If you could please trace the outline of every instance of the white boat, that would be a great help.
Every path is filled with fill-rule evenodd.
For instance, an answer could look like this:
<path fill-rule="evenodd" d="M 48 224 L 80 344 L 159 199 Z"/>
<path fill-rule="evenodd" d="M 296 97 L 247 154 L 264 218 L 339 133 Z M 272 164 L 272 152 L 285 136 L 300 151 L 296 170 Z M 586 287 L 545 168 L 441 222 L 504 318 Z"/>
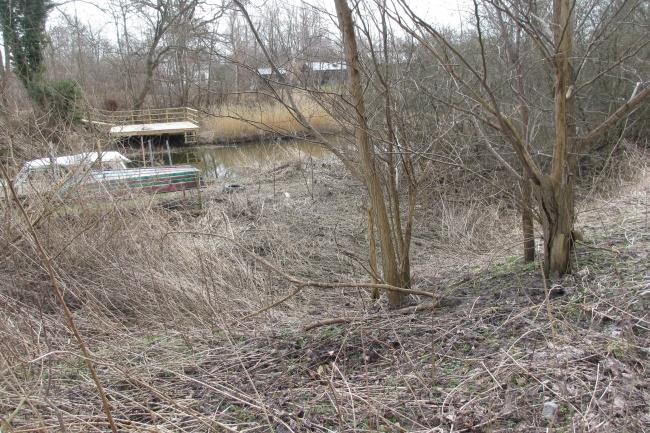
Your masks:
<path fill-rule="evenodd" d="M 25 163 L 15 178 L 13 185 L 18 196 L 28 196 L 54 190 L 59 195 L 80 193 L 85 194 L 106 191 L 117 192 L 129 190 L 143 190 L 149 192 L 167 192 L 200 187 L 201 183 L 200 169 L 187 165 L 156 167 L 128 168 L 129 159 L 114 150 L 104 152 L 89 152 L 73 155 L 38 159 Z M 0 186 L 6 189 L 3 182 Z"/>

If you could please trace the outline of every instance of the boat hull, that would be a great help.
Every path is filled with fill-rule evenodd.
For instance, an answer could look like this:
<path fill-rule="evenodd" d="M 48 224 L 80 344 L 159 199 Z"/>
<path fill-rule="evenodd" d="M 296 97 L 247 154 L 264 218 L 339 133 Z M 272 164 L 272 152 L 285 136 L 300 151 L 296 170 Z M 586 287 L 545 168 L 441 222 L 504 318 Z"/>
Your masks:
<path fill-rule="evenodd" d="M 114 170 L 92 171 L 82 178 L 72 179 L 64 189 L 66 194 L 94 195 L 108 192 L 112 194 L 123 194 L 136 192 L 151 193 L 164 193 L 199 188 L 203 183 L 198 169 L 191 166 L 172 166 L 170 167 L 157 167 Z"/>

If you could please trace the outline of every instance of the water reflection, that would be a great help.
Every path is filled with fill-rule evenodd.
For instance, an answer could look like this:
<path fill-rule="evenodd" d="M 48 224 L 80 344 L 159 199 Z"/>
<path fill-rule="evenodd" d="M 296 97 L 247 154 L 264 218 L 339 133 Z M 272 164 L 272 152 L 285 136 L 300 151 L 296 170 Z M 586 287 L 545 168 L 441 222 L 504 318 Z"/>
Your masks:
<path fill-rule="evenodd" d="M 237 168 L 247 167 L 261 170 L 272 168 L 297 159 L 322 158 L 329 153 L 322 147 L 310 142 L 299 140 L 281 140 L 283 141 L 261 142 L 228 147 L 212 146 L 202 146 L 171 148 L 169 153 L 164 147 L 153 148 L 151 152 L 147 149 L 144 150 L 144 164 L 142 152 L 132 149 L 128 156 L 132 161 L 133 166 L 153 165 L 157 166 L 166 165 L 173 164 L 190 164 L 202 170 L 204 176 L 209 179 L 230 177 Z"/>

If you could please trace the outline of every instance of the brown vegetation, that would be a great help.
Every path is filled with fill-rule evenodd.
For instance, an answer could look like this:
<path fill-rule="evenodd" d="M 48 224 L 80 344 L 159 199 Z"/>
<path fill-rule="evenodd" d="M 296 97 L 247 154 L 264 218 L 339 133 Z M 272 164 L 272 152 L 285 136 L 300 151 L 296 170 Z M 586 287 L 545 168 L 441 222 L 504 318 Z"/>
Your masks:
<path fill-rule="evenodd" d="M 293 136 L 300 136 L 310 133 L 308 129 L 300 123 L 285 105 L 275 102 L 257 102 L 252 101 L 248 103 L 229 103 L 215 107 L 208 108 L 201 122 L 202 130 L 201 134 L 202 140 L 210 142 L 242 142 L 274 137 Z M 301 111 L 313 126 L 324 133 L 337 131 L 339 127 L 330 114 L 315 102 L 307 97 L 299 98 L 298 104 Z"/>
<path fill-rule="evenodd" d="M 210 185 L 202 194 L 203 210 L 193 195 L 116 201 L 99 207 L 89 204 L 61 209 L 37 225 L 38 234 L 48 252 L 74 318 L 92 354 L 119 430 L 137 430 L 153 425 L 163 429 L 193 431 L 244 429 L 303 431 L 326 428 L 346 431 L 484 429 L 513 428 L 517 431 L 568 426 L 595 431 L 638 431 L 644 422 L 641 384 L 648 378 L 642 367 L 647 340 L 643 309 L 648 243 L 648 182 L 646 156 L 629 146 L 630 158 L 610 169 L 608 178 L 633 171 L 645 174 L 604 185 L 612 192 L 590 191 L 590 201 L 579 204 L 579 219 L 587 240 L 577 246 L 578 273 L 545 290 L 538 267 L 523 264 L 518 257 L 517 215 L 503 199 L 478 200 L 448 185 L 425 197 L 416 215 L 417 226 L 412 260 L 414 289 L 435 293 L 436 309 L 421 308 L 390 313 L 371 301 L 362 288 L 306 288 L 292 296 L 296 288 L 285 276 L 264 265 L 261 259 L 302 280 L 337 282 L 357 281 L 366 275 L 364 222 L 351 178 L 336 160 L 298 160 L 280 169 L 243 168 L 239 175 L 248 189 L 236 194 L 221 193 L 221 184 Z M 91 382 L 61 320 L 57 304 L 22 223 L 9 208 L 3 208 L 13 224 L 3 226 L 1 241 L 7 252 L 1 265 L 2 339 L 2 382 L 0 400 L 5 424 L 17 432 L 38 428 L 83 431 L 105 426 Z M 559 408 L 554 420 L 542 417 L 543 402 L 554 400 Z M 467 176 L 461 183 L 483 182 L 480 177 Z M 539 312 L 546 302 L 551 306 L 551 317 Z M 285 303 L 264 309 L 289 296 Z"/>
<path fill-rule="evenodd" d="M 311 6 L 237 1 L 215 4 L 191 0 L 111 0 L 106 7 L 117 34 L 108 39 L 69 15 L 52 24 L 53 4 L 44 0 L 0 3 L 3 39 L 11 38 L 2 55 L 0 113 L 0 433 L 45 431 L 302 432 L 638 432 L 648 429 L 648 293 L 649 210 L 648 137 L 650 44 L 646 6 L 637 0 L 542 0 L 474 0 L 462 27 L 441 29 L 406 2 L 334 0 L 339 28 L 332 28 L 330 14 Z M 151 166 L 176 160 L 191 163 L 203 152 L 205 188 L 167 194 L 145 194 L 137 190 L 87 197 L 40 172 L 30 193 L 19 197 L 12 183 L 26 160 L 119 148 Z M 108 140 L 108 126 L 84 118 L 104 101 L 111 107 L 192 107 L 201 117 L 203 142 L 258 141 L 217 154 L 205 146 L 173 152 L 173 139 L 141 140 L 136 149 Z M 52 175 L 90 175 L 61 166 Z M 166 145 L 155 158 L 155 141 Z M 299 136 L 304 142 L 279 140 Z"/>

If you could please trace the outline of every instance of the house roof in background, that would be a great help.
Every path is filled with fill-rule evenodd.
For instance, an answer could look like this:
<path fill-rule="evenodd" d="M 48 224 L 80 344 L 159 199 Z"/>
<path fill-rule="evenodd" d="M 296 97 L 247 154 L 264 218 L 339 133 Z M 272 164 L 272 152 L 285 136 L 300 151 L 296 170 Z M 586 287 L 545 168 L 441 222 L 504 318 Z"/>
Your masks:
<path fill-rule="evenodd" d="M 271 76 L 273 73 L 273 69 L 269 67 L 265 67 L 263 68 L 258 68 L 257 71 L 259 75 L 264 76 Z M 279 71 L 281 75 L 285 75 L 287 74 L 287 70 L 283 68 L 278 68 Z"/>
<path fill-rule="evenodd" d="M 346 65 L 341 62 L 331 62 L 315 61 L 313 62 L 308 62 L 307 65 L 312 71 L 335 71 L 346 70 Z"/>

